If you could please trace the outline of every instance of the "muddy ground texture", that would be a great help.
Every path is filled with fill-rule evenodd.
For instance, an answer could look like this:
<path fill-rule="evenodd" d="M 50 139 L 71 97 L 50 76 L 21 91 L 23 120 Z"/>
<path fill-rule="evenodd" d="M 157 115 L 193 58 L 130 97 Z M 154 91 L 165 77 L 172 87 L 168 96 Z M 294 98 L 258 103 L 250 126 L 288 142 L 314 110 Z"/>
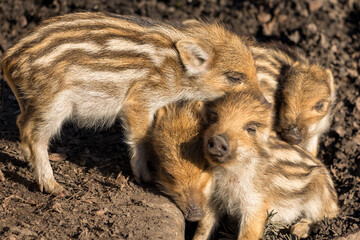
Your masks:
<path fill-rule="evenodd" d="M 341 212 L 338 218 L 321 222 L 316 225 L 309 239 L 352 238 L 348 236 L 359 231 L 360 217 L 360 77 L 360 5 L 358 1 L 346 0 L 280 1 L 180 0 L 159 1 L 129 0 L 57 0 L 37 1 L 1 0 L 0 5 L 0 59 L 5 51 L 43 20 L 50 17 L 81 10 L 106 11 L 122 14 L 138 15 L 160 18 L 185 19 L 195 17 L 209 17 L 219 19 L 238 34 L 254 36 L 261 40 L 273 39 L 301 47 L 311 60 L 331 68 L 335 77 L 338 101 L 331 130 L 322 138 L 319 158 L 323 160 L 331 171 L 339 197 Z M 0 75 L 2 87 L 2 109 L 0 120 L 0 167 L 6 180 L 0 182 L 0 239 L 182 239 L 184 232 L 184 221 L 180 212 L 166 197 L 161 195 L 152 184 L 136 184 L 132 177 L 126 145 L 123 141 L 121 124 L 117 123 L 110 129 L 95 132 L 90 130 L 77 129 L 70 125 L 65 126 L 61 138 L 53 141 L 50 150 L 51 161 L 56 179 L 69 191 L 66 197 L 55 197 L 39 192 L 30 169 L 24 161 L 19 149 L 18 131 L 15 122 L 19 109 L 12 93 Z M 233 239 L 231 221 L 224 220 L 215 238 Z M 276 226 L 268 226 L 265 239 L 289 239 L 286 230 L 277 231 Z M 194 225 L 186 224 L 186 239 L 191 237 Z M 351 239 L 360 239 L 358 235 Z"/>

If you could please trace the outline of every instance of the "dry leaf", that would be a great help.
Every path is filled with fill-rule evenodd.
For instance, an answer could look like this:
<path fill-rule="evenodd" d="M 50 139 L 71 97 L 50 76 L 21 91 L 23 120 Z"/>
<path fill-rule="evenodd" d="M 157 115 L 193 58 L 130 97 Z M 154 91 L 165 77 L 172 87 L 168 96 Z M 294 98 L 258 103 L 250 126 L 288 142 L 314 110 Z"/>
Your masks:
<path fill-rule="evenodd" d="M 66 154 L 62 153 L 50 153 L 49 155 L 49 159 L 52 161 L 62 161 L 66 160 L 67 157 Z"/>

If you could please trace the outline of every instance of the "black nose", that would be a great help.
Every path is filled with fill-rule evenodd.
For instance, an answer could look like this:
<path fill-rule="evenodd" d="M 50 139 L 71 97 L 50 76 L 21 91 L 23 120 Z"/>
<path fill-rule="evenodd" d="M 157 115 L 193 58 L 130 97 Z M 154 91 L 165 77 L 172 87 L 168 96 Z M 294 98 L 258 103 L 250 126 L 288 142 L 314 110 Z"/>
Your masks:
<path fill-rule="evenodd" d="M 197 206 L 191 206 L 186 209 L 187 212 L 184 215 L 186 220 L 192 222 L 200 221 L 201 219 L 205 217 L 205 213 L 203 209 L 201 207 Z"/>
<path fill-rule="evenodd" d="M 290 127 L 283 131 L 281 135 L 282 139 L 290 144 L 295 145 L 299 144 L 301 143 L 303 139 L 301 134 L 297 127 Z"/>
<path fill-rule="evenodd" d="M 224 135 L 216 135 L 218 136 L 211 137 L 208 141 L 208 149 L 209 153 L 213 156 L 220 157 L 222 157 L 228 154 L 229 152 L 229 145 L 227 139 Z"/>

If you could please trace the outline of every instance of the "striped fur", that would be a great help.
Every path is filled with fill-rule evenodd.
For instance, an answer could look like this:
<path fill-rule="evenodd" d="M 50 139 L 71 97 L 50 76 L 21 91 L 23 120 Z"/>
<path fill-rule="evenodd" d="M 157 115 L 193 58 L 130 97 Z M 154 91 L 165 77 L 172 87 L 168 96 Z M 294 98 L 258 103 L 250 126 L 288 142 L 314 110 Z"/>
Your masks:
<path fill-rule="evenodd" d="M 300 219 L 292 228 L 291 232 L 300 238 L 306 238 L 313 223 L 327 217 L 335 217 L 338 211 L 337 196 L 330 174 L 322 162 L 300 147 L 291 145 L 276 138 L 273 132 L 269 132 L 271 125 L 270 113 L 271 109 L 254 95 L 246 92 L 239 95 L 226 96 L 214 101 L 210 106 L 210 111 L 217 115 L 217 121 L 212 123 L 204 132 L 204 146 L 205 156 L 212 168 L 212 188 L 206 209 L 206 216 L 200 221 L 194 239 L 208 239 L 220 216 L 224 214 L 228 214 L 238 219 L 240 223 L 240 229 L 238 239 L 260 239 L 268 212 L 277 212 L 271 220 L 284 224 L 291 224 Z M 210 140 L 215 136 L 221 136 L 227 141 L 228 153 L 220 157 L 212 154 Z"/>
<path fill-rule="evenodd" d="M 199 221 L 205 214 L 203 208 L 206 202 L 206 197 L 210 182 L 210 174 L 206 169 L 206 161 L 204 160 L 202 147 L 202 135 L 205 125 L 201 118 L 202 107 L 203 103 L 199 101 L 181 102 L 168 105 L 157 112 L 153 127 L 149 134 L 149 142 L 150 152 L 153 156 L 152 161 L 154 167 L 155 173 L 154 179 L 160 186 L 161 191 L 171 197 L 183 213 L 186 220 L 191 221 Z"/>
<path fill-rule="evenodd" d="M 283 140 L 293 144 L 298 144 L 316 156 L 318 151 L 318 139 L 329 128 L 333 113 L 333 106 L 335 103 L 335 90 L 333 77 L 329 69 L 325 69 L 315 64 L 311 64 L 301 52 L 282 45 L 273 43 L 271 44 L 261 44 L 251 47 L 257 70 L 257 74 L 261 90 L 268 101 L 274 105 L 274 129 Z"/>
<path fill-rule="evenodd" d="M 62 187 L 56 182 L 48 159 L 47 148 L 50 139 L 59 132 L 63 123 L 68 120 L 87 127 L 105 127 L 111 125 L 116 118 L 121 118 L 125 127 L 127 140 L 131 153 L 131 166 L 136 179 L 150 180 L 150 176 L 147 170 L 144 141 L 149 126 L 157 109 L 171 102 L 183 99 L 213 99 L 233 90 L 241 89 L 247 85 L 259 89 L 253 60 L 246 39 L 242 39 L 215 23 L 188 22 L 184 23 L 167 23 L 145 18 L 130 17 L 99 13 L 76 13 L 53 18 L 43 22 L 40 26 L 5 53 L 2 64 L 6 80 L 17 98 L 21 112 L 17 121 L 22 142 L 21 144 L 25 157 L 34 168 L 36 178 L 41 190 L 56 194 L 62 192 Z"/>

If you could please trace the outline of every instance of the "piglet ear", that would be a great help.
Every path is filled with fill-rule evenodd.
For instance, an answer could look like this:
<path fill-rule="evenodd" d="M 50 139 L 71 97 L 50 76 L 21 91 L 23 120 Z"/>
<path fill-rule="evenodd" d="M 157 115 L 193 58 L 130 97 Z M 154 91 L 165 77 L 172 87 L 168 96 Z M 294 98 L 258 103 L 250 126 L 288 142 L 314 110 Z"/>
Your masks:
<path fill-rule="evenodd" d="M 203 121 L 206 125 L 209 125 L 217 123 L 219 119 L 219 116 L 217 112 L 211 108 L 210 104 L 209 103 L 207 104 L 203 104 L 201 108 L 200 114 Z"/>
<path fill-rule="evenodd" d="M 203 114 L 202 113 L 204 112 L 205 104 L 203 101 L 199 100 L 196 100 L 192 102 L 194 107 L 193 110 L 197 113 Z"/>
<path fill-rule="evenodd" d="M 194 75 L 203 73 L 207 71 L 213 57 L 213 49 L 210 44 L 209 44 L 204 41 L 197 39 L 187 39 L 183 40 L 179 40 L 176 44 L 176 47 L 180 55 L 181 60 L 186 69 L 186 70 L 189 75 Z"/>
<path fill-rule="evenodd" d="M 328 69 L 325 69 L 326 74 L 327 72 L 327 82 L 330 88 L 332 94 L 335 91 L 334 80 L 333 74 L 332 74 L 331 70 L 327 68 Z"/>
<path fill-rule="evenodd" d="M 169 107 L 168 105 L 166 106 L 161 108 L 156 112 L 153 123 L 154 126 L 158 126 L 165 115 L 169 113 L 166 113 L 169 111 Z"/>

